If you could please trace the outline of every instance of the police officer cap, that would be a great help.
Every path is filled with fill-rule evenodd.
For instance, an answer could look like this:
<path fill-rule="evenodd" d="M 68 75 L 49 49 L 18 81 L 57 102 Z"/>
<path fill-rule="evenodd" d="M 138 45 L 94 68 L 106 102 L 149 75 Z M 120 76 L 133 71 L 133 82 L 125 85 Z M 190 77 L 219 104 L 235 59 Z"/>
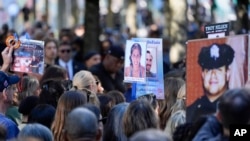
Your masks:
<path fill-rule="evenodd" d="M 201 50 L 199 55 L 198 62 L 201 67 L 205 69 L 212 69 L 221 67 L 225 65 L 226 66 L 230 65 L 232 63 L 234 56 L 234 51 L 229 45 L 225 44 L 213 44 L 207 47 L 203 47 Z"/>

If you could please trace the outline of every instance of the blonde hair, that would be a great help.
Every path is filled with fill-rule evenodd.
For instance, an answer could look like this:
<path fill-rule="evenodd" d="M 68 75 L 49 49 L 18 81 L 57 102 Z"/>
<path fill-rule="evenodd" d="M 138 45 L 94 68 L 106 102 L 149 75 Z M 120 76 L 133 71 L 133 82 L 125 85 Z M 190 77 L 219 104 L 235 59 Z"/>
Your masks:
<path fill-rule="evenodd" d="M 73 80 L 73 88 L 71 89 L 75 90 L 79 90 L 87 92 L 88 96 L 88 102 L 93 104 L 99 107 L 99 102 L 98 98 L 96 94 L 97 90 L 96 80 L 92 74 L 91 72 L 84 70 L 78 72 L 74 75 Z"/>

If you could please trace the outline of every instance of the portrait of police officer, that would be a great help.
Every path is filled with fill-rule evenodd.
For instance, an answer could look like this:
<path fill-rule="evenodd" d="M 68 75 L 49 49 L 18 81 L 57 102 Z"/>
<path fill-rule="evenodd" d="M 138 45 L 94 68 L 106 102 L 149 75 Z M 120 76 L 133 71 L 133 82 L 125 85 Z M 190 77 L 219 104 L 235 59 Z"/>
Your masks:
<path fill-rule="evenodd" d="M 198 58 L 198 63 L 200 66 L 202 70 L 201 74 L 204 94 L 193 102 L 190 106 L 187 107 L 187 122 L 196 121 L 200 116 L 205 115 L 211 114 L 216 112 L 216 108 L 217 102 L 219 99 L 224 93 L 228 88 L 228 85 L 230 77 L 230 71 L 229 66 L 232 62 L 234 58 L 235 53 L 231 46 L 230 46 L 226 44 L 218 44 L 214 43 L 207 47 L 203 47 L 200 52 Z"/>

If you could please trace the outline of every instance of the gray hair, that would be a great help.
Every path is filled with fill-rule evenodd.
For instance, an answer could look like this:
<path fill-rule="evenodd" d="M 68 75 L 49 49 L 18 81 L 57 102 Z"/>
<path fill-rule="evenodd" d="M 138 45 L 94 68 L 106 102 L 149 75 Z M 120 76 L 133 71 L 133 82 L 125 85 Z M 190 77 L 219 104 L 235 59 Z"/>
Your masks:
<path fill-rule="evenodd" d="M 27 138 L 31 137 L 39 139 L 43 141 L 53 141 L 54 139 L 53 140 L 53 135 L 51 131 L 46 127 L 43 125 L 36 123 L 34 124 L 28 124 L 22 129 L 18 135 L 18 140 L 24 141 Z"/>
<path fill-rule="evenodd" d="M 67 135 L 69 138 L 69 140 L 75 140 L 80 138 L 84 138 L 95 139 L 98 133 L 98 121 L 96 116 L 94 113 L 87 109 L 82 107 L 79 107 L 70 112 L 67 117 L 65 124 L 65 128 L 64 131 Z"/>
<path fill-rule="evenodd" d="M 145 129 L 147 130 L 143 130 L 136 133 L 128 140 L 131 141 L 172 141 L 171 136 L 170 138 L 169 134 L 165 133 L 162 131 L 158 129 Z"/>

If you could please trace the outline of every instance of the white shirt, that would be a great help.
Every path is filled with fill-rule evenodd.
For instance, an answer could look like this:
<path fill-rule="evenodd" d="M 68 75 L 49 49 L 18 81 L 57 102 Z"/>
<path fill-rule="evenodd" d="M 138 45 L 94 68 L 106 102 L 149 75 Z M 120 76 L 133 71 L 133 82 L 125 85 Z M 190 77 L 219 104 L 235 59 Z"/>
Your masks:
<path fill-rule="evenodd" d="M 68 76 L 71 81 L 73 78 L 73 63 L 71 58 L 68 62 L 64 62 L 63 60 L 59 59 L 59 65 L 64 68 L 65 68 L 68 72 L 69 76 Z M 67 64 L 68 67 L 68 71 L 67 69 L 66 66 Z"/>

